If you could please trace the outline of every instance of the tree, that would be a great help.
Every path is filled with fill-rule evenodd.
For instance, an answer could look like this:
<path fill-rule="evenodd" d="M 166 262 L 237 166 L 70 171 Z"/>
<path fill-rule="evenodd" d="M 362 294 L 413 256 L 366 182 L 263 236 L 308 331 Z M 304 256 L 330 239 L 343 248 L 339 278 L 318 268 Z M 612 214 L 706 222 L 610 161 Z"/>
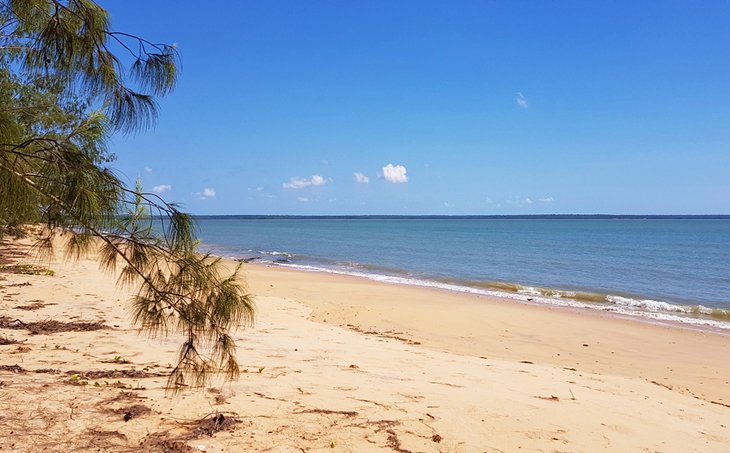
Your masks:
<path fill-rule="evenodd" d="M 136 285 L 136 294 L 132 300 L 135 323 L 151 336 L 179 333 L 185 337 L 167 384 L 172 392 L 190 385 L 204 385 L 214 373 L 221 372 L 233 380 L 239 372 L 231 330 L 253 322 L 253 302 L 238 279 L 238 269 L 227 274 L 219 259 L 197 252 L 194 219 L 156 195 L 143 192 L 140 185 L 131 190 L 109 168 L 115 157 L 105 146 L 111 133 L 132 133 L 146 129 L 154 123 L 158 110 L 155 98 L 169 93 L 176 84 L 179 62 L 176 47 L 110 29 L 108 12 L 90 0 L 1 0 L 0 5 L 0 233 L 19 233 L 25 224 L 42 222 L 45 226 L 37 241 L 42 250 L 50 252 L 60 236 L 65 237 L 64 250 L 68 257 L 79 257 L 97 245 L 102 269 L 119 272 L 119 285 Z M 126 71 L 124 61 L 131 63 Z"/>

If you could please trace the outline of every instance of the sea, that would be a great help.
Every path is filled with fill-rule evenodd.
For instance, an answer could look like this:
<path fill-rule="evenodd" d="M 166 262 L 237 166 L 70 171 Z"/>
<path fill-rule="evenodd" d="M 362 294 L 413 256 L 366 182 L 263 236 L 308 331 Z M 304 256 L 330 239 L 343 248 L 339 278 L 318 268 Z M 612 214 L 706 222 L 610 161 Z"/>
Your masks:
<path fill-rule="evenodd" d="M 517 302 L 572 307 L 714 330 L 730 334 L 730 216 L 595 216 L 397 217 L 381 216 L 346 217 L 228 216 L 196 216 L 202 250 L 226 258 L 316 272 L 351 275 L 388 283 L 438 288 L 451 291 L 496 296 Z"/>

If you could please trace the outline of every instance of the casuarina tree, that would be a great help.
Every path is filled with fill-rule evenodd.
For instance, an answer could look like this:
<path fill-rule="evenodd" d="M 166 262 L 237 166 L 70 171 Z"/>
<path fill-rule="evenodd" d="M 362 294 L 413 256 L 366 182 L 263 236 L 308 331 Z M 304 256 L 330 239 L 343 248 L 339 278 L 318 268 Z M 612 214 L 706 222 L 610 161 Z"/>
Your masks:
<path fill-rule="evenodd" d="M 253 322 L 254 306 L 238 275 L 238 269 L 227 270 L 219 259 L 198 252 L 194 218 L 155 194 L 145 193 L 139 185 L 129 188 L 113 171 L 114 154 L 106 147 L 111 134 L 139 133 L 153 125 L 158 113 L 156 99 L 169 93 L 175 86 L 180 61 L 175 47 L 111 29 L 108 12 L 92 1 L 85 0 L 0 0 L 0 234 L 21 234 L 29 224 L 43 226 L 35 229 L 41 249 L 50 252 L 60 242 L 67 257 L 79 257 L 93 250 L 104 270 L 117 273 L 119 285 L 133 285 L 135 292 L 131 302 L 134 321 L 145 332 L 153 336 L 181 335 L 183 339 L 176 364 L 169 377 L 168 388 L 173 391 L 204 384 L 217 372 L 233 380 L 239 373 L 231 331 Z"/>

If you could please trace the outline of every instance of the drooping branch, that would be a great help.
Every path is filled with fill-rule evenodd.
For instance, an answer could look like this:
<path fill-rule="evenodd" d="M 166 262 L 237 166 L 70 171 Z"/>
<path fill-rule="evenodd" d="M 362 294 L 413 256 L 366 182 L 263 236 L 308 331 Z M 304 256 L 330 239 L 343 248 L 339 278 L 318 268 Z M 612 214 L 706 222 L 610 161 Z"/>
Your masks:
<path fill-rule="evenodd" d="M 80 216 L 75 216 L 74 211 L 63 199 L 53 194 L 45 193 L 40 185 L 27 176 L 15 172 L 14 174 L 40 193 L 57 204 L 67 208 L 67 212 L 79 225 L 104 243 L 108 255 L 109 251 L 126 263 L 122 275 L 136 275 L 136 279 L 142 280 L 142 285 L 136 297 L 135 320 L 152 334 L 168 335 L 175 331 L 185 333 L 187 338 L 179 354 L 178 362 L 169 378 L 169 389 L 174 392 L 190 385 L 203 385 L 217 369 L 224 369 L 227 378 L 234 378 L 239 371 L 235 355 L 235 345 L 227 331 L 241 323 L 250 324 L 253 318 L 253 306 L 250 297 L 242 293 L 236 279 L 238 269 L 225 279 L 218 277 L 220 260 L 195 254 L 192 250 L 177 253 L 131 234 L 124 235 L 104 233 Z M 128 253 L 132 248 L 151 254 L 152 259 L 140 261 Z M 167 322 L 166 309 L 177 318 L 177 328 L 171 328 Z M 200 347 L 211 341 L 212 357 L 208 357 L 200 352 Z M 154 205 L 160 209 L 165 209 L 165 205 Z M 147 195 L 144 200 L 152 200 Z"/>

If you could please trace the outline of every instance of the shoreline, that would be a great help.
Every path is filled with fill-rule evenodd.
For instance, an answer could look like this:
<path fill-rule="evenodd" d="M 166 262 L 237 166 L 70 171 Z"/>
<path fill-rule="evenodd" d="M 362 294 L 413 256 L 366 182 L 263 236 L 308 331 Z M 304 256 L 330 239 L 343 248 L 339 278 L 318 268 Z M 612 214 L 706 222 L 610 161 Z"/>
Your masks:
<path fill-rule="evenodd" d="M 658 322 L 606 312 L 523 302 L 480 294 L 459 293 L 439 288 L 421 287 L 374 281 L 356 276 L 312 272 L 250 262 L 242 268 L 253 293 L 282 296 L 304 303 L 312 311 L 311 320 L 367 332 L 398 332 L 400 337 L 424 347 L 444 352 L 517 361 L 525 360 L 565 368 L 574 368 L 600 374 L 616 374 L 633 377 L 640 375 L 648 381 L 667 382 L 681 392 L 725 404 L 730 404 L 730 363 L 724 364 L 719 358 L 730 354 L 730 337 L 724 333 L 665 322 Z M 673 366 L 668 376 L 658 371 L 665 362 L 671 362 L 673 354 L 691 359 L 681 367 Z M 370 306 L 343 302 L 350 297 L 359 300 L 368 299 Z M 283 285 L 268 287 L 267 282 L 281 280 Z M 618 332 L 629 336 L 628 342 L 616 336 Z M 710 375 L 699 370 L 717 367 Z M 515 343 L 504 347 L 507 338 Z M 330 292 L 319 291 L 325 286 Z"/>
<path fill-rule="evenodd" d="M 231 257 L 221 257 L 227 260 L 317 273 L 350 276 L 388 284 L 430 288 L 446 291 L 486 296 L 525 304 L 541 306 L 546 305 L 582 311 L 597 311 L 610 315 L 652 323 L 657 323 L 722 334 L 730 335 L 730 311 L 718 308 L 712 308 L 701 305 L 682 305 L 666 302 L 604 293 L 576 291 L 550 288 L 527 286 L 518 283 L 488 282 L 481 284 L 474 282 L 472 286 L 454 281 L 419 278 L 399 277 L 386 274 L 370 273 L 307 265 L 261 261 L 245 261 Z M 584 302 L 581 298 L 592 299 L 591 302 Z M 511 286 L 510 290 L 504 289 Z"/>
<path fill-rule="evenodd" d="M 257 262 L 251 262 L 246 264 L 295 271 L 308 272 L 330 275 L 350 277 L 372 281 L 380 284 L 429 289 L 440 292 L 462 294 L 499 300 L 505 303 L 514 303 L 534 307 L 553 307 L 560 310 L 566 310 L 578 314 L 582 313 L 616 318 L 632 322 L 707 333 L 723 336 L 730 336 L 730 323 L 725 327 L 717 327 L 700 323 L 692 323 L 683 321 L 686 317 L 668 319 L 628 313 L 590 304 L 570 304 L 576 300 L 567 298 L 557 301 L 569 303 L 547 303 L 538 301 L 527 295 L 523 298 L 509 296 L 520 293 L 513 293 L 496 291 L 492 293 L 488 292 L 469 291 L 476 288 L 465 286 L 447 284 L 443 286 L 436 282 L 432 285 L 429 280 L 416 280 L 412 283 L 382 279 L 365 274 L 333 271 L 325 269 L 312 269 L 307 266 L 300 266 L 277 263 Z M 223 258 L 227 261 L 238 261 L 231 258 Z M 699 317 L 699 321 L 707 320 Z"/>
<path fill-rule="evenodd" d="M 218 382 L 169 398 L 163 387 L 180 338 L 149 339 L 130 324 L 129 290 L 116 287 L 115 276 L 102 273 L 93 257 L 69 263 L 60 258 L 39 262 L 32 256 L 17 258 L 10 247 L 0 250 L 1 258 L 48 266 L 55 275 L 0 274 L 0 307 L 4 316 L 29 322 L 51 319 L 61 322 L 95 322 L 105 325 L 101 330 L 33 334 L 21 329 L 0 329 L 0 334 L 18 342 L 0 347 L 0 449 L 14 451 L 166 451 L 173 446 L 180 451 L 417 451 L 421 452 L 538 450 L 724 452 L 730 441 L 727 419 L 730 415 L 730 364 L 722 359 L 730 354 L 730 339 L 724 336 L 555 307 L 523 304 L 482 296 L 375 282 L 356 277 L 314 273 L 248 263 L 240 271 L 255 299 L 258 313 L 255 327 L 234 333 L 242 372 L 238 381 Z M 199 429 L 220 413 L 232 424 L 212 432 Z"/>

